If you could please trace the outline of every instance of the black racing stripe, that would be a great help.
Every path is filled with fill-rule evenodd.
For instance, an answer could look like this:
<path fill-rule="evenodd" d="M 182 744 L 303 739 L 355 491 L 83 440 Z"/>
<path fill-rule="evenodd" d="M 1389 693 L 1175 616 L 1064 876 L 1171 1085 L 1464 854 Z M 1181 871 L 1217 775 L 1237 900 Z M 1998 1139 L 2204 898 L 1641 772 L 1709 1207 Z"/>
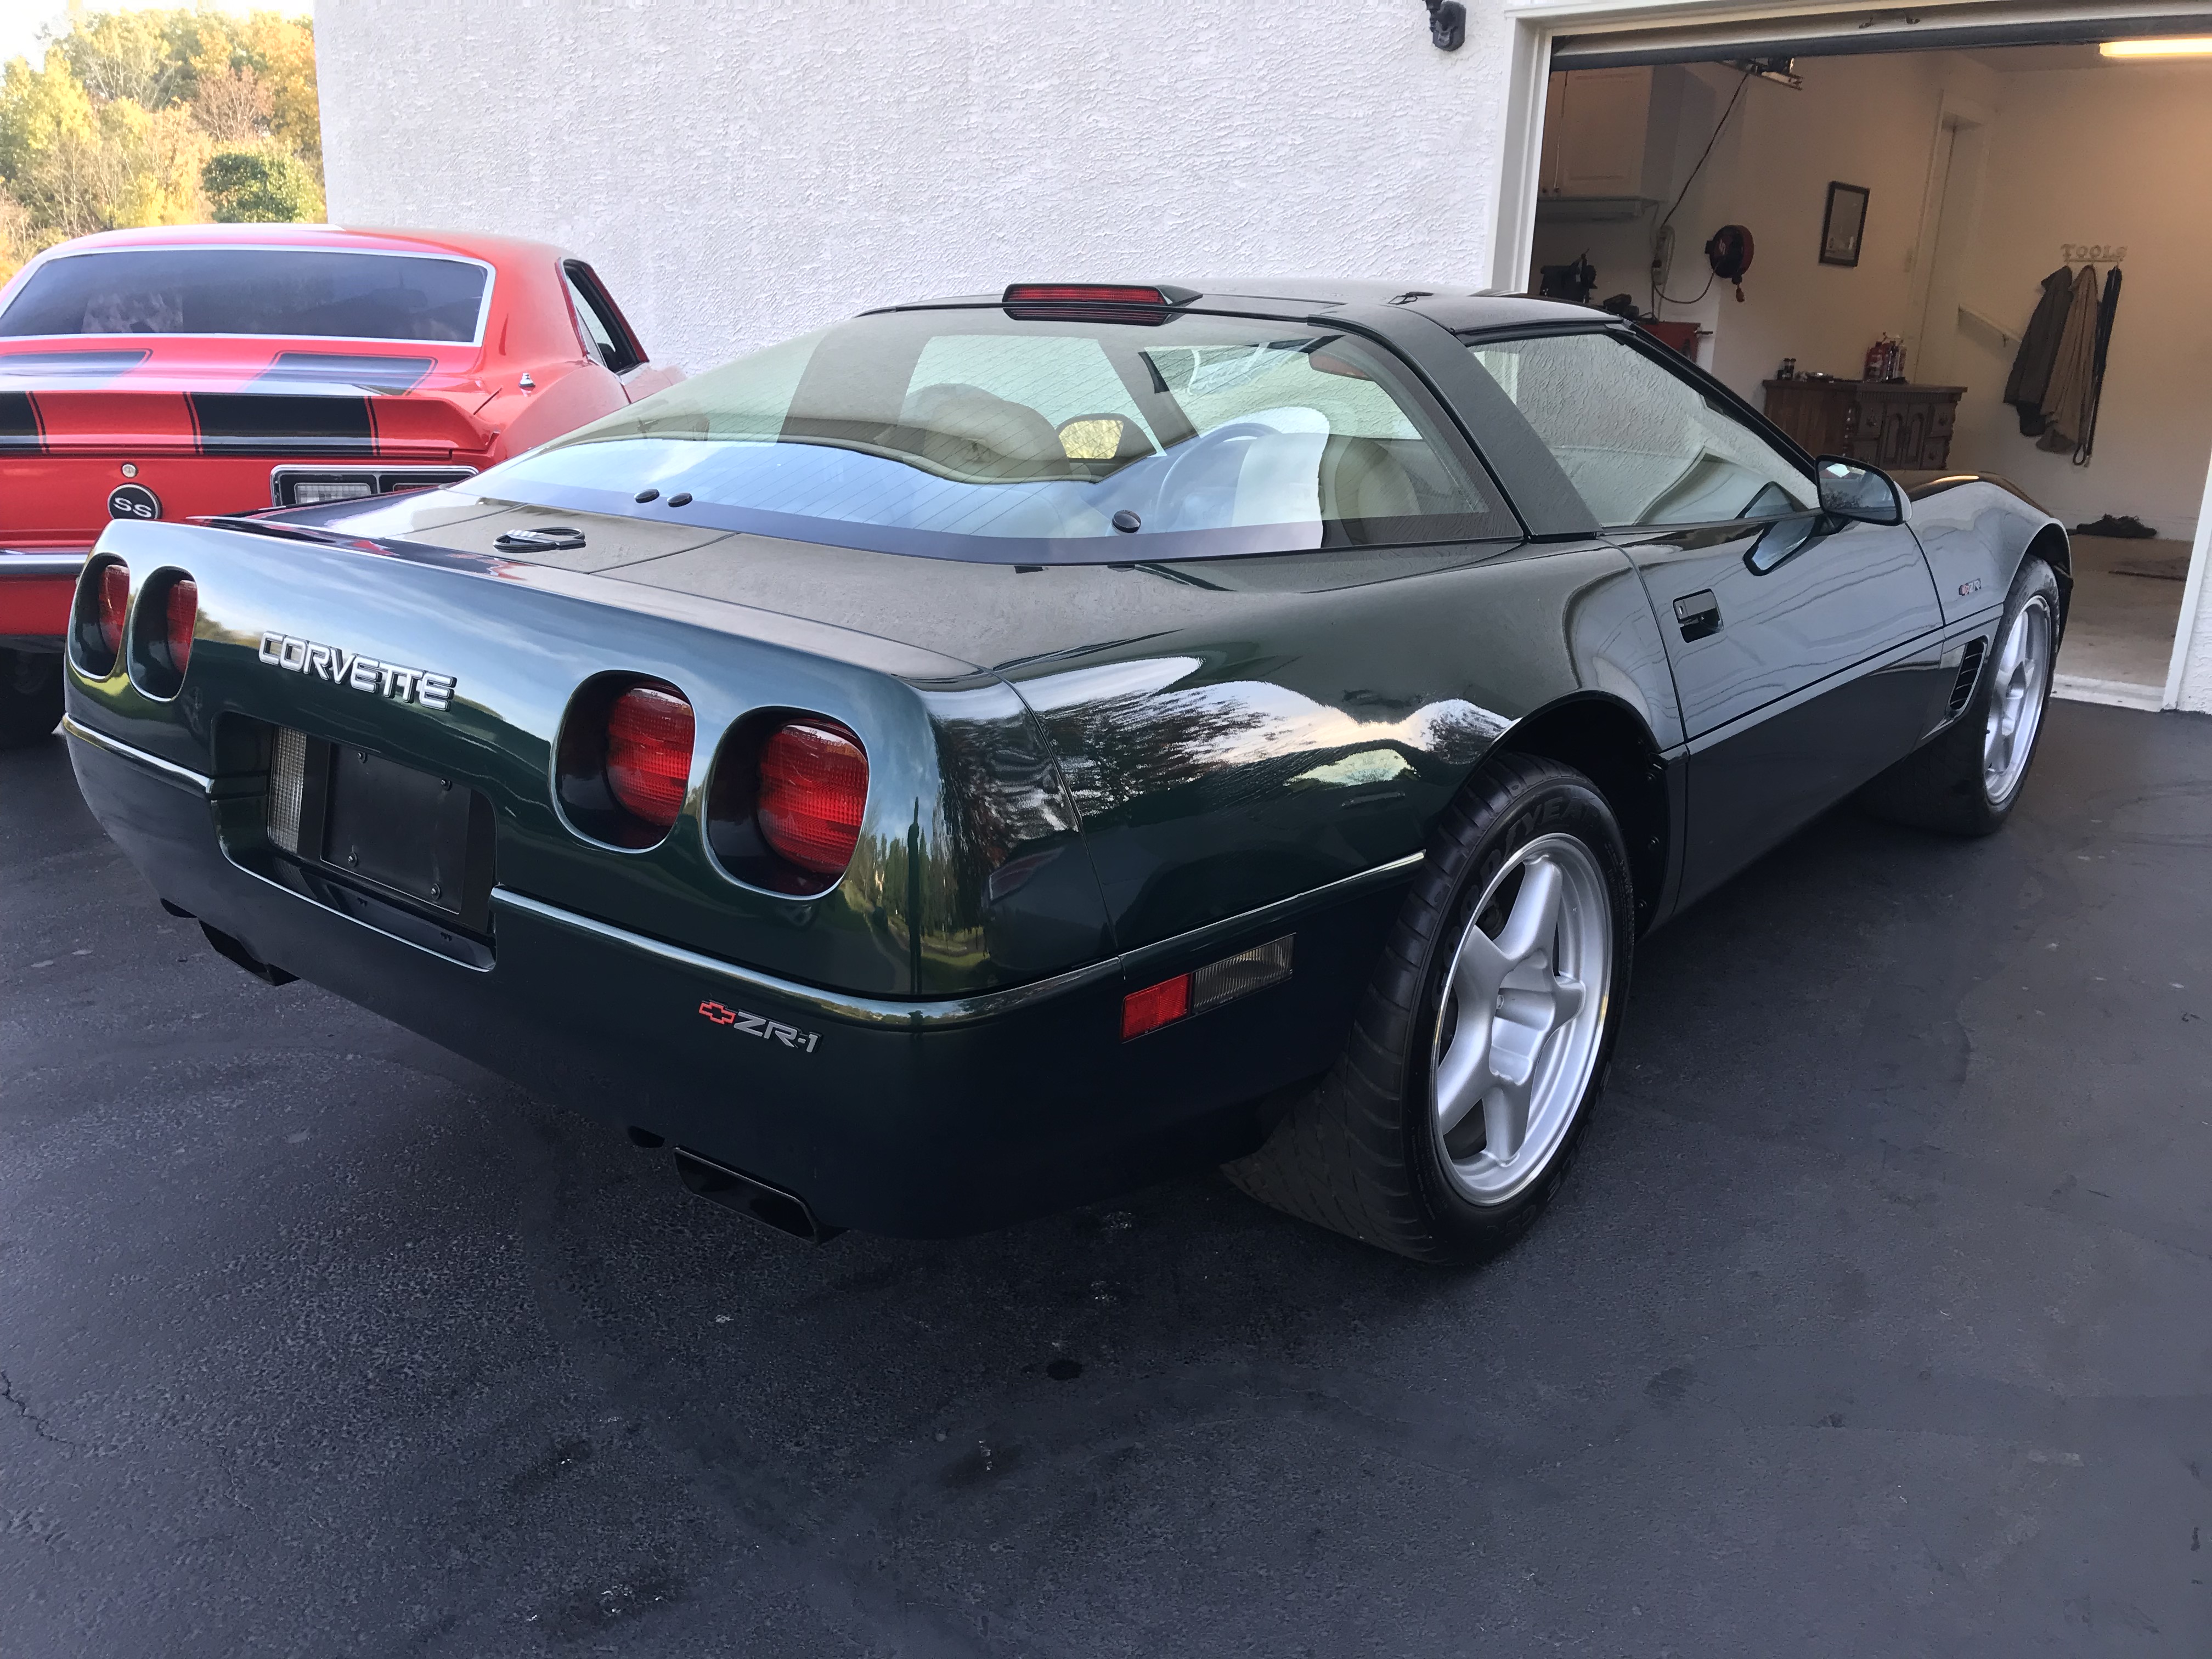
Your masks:
<path fill-rule="evenodd" d="M 287 350 L 279 354 L 253 384 L 297 382 L 349 385 L 381 393 L 401 393 L 413 388 L 434 368 L 434 358 L 371 354 L 330 354 Z"/>
<path fill-rule="evenodd" d="M 372 453 L 375 448 L 368 398 L 336 395 L 293 395 L 241 392 L 186 394 L 204 453 Z"/>
<path fill-rule="evenodd" d="M 16 453 L 41 452 L 45 447 L 43 430 L 36 404 L 28 392 L 0 392 L 0 452 Z"/>

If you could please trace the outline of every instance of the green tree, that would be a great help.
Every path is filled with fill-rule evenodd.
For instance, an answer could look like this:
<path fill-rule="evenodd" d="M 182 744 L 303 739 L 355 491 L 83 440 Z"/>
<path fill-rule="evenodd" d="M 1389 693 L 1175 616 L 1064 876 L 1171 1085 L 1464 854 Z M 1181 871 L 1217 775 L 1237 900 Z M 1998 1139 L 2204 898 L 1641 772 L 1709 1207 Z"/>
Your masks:
<path fill-rule="evenodd" d="M 55 42 L 72 74 L 90 96 L 103 103 L 126 100 L 150 111 L 164 107 L 189 93 L 190 66 L 173 36 L 173 14 L 156 11 L 133 11 L 75 16 L 70 29 Z"/>
<path fill-rule="evenodd" d="M 306 165 L 282 149 L 219 151 L 204 164 L 199 175 L 216 222 L 296 222 L 320 217 L 323 204 L 319 185 Z"/>
<path fill-rule="evenodd" d="M 0 69 L 0 281 L 44 246 L 100 229 L 155 224 L 319 218 L 324 210 L 313 28 L 308 21 L 262 10 L 242 16 L 196 9 L 90 13 L 72 6 L 66 29 L 50 38 L 40 67 L 20 57 Z"/>

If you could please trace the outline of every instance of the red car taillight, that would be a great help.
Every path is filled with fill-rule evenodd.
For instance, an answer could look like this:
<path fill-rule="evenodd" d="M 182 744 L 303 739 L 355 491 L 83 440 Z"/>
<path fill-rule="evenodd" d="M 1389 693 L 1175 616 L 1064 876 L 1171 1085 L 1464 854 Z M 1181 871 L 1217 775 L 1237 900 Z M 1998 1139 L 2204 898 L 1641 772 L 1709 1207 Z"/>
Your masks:
<path fill-rule="evenodd" d="M 191 650 L 197 613 L 197 584 L 191 578 L 179 578 L 169 586 L 166 600 L 166 641 L 172 669 L 179 678 L 185 672 Z"/>
<path fill-rule="evenodd" d="M 854 734 L 826 721 L 791 721 L 777 728 L 762 745 L 758 767 L 757 822 L 762 837 L 776 854 L 811 874 L 840 876 L 851 860 L 859 836 L 868 785 L 868 762 Z"/>
<path fill-rule="evenodd" d="M 111 661 L 120 648 L 124 636 L 125 623 L 128 606 L 130 578 L 127 567 L 121 561 L 111 561 L 100 568 L 98 602 L 98 624 L 100 641 Z"/>
<path fill-rule="evenodd" d="M 680 814 L 687 787 L 695 732 L 694 710 L 680 695 L 635 685 L 616 698 L 608 709 L 605 732 L 605 779 L 610 793 L 625 809 L 656 829 L 666 830 Z"/>

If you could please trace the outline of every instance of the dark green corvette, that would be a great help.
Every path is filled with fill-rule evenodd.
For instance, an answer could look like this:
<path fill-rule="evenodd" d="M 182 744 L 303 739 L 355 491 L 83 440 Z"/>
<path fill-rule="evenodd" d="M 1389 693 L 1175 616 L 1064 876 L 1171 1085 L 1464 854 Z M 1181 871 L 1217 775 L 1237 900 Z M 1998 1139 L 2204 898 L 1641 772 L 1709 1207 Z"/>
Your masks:
<path fill-rule="evenodd" d="M 671 1143 L 690 1186 L 795 1231 L 952 1235 L 1100 1196 L 1207 1161 L 1270 1203 L 1410 1255 L 1465 1261 L 1514 1237 L 1555 1188 L 1603 1079 L 1636 938 L 1846 793 L 1935 827 L 1985 833 L 2012 807 L 2031 757 L 2063 620 L 2068 549 L 2053 521 L 1999 481 L 1958 476 L 1903 489 L 1869 469 L 1806 456 L 1717 384 L 1628 328 L 1580 307 L 1356 285 L 1228 284 L 1192 289 L 1044 286 L 870 314 L 689 382 L 454 488 L 209 525 L 114 524 L 82 576 L 70 641 L 67 732 L 86 799 L 165 901 L 252 972 L 311 979 L 559 1099 Z"/>

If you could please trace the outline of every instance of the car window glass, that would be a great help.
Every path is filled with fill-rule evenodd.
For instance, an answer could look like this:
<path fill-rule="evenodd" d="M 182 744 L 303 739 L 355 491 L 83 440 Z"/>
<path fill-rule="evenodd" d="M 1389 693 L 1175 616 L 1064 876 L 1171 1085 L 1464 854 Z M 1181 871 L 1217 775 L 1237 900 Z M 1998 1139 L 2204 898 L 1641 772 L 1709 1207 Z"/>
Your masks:
<path fill-rule="evenodd" d="M 1814 486 L 1797 464 L 1723 404 L 1613 335 L 1592 332 L 1474 343 L 1469 351 L 1533 428 L 1603 527 L 1632 527 L 1779 517 L 1813 507 Z"/>
<path fill-rule="evenodd" d="M 1322 415 L 1333 434 L 1398 442 L 1418 441 L 1420 435 L 1404 410 L 1338 343 L 1319 348 L 1305 340 L 1283 340 L 1209 349 L 1171 349 L 1145 353 L 1147 362 L 1201 430 L 1261 416 L 1271 408 L 1307 408 Z"/>
<path fill-rule="evenodd" d="M 1111 365 L 1102 343 L 1091 338 L 958 334 L 930 337 L 920 352 L 902 401 L 902 412 L 912 417 L 918 400 L 927 400 L 933 387 L 970 386 L 1036 412 L 1056 430 L 1063 422 L 1090 415 L 1119 416 L 1136 423 L 1156 447 L 1158 438 Z"/>
<path fill-rule="evenodd" d="M 310 249 L 162 247 L 84 253 L 54 258 L 32 272 L 0 317 L 0 337 L 131 333 L 313 337 L 340 338 L 470 342 L 477 337 L 489 272 L 476 263 L 432 257 Z"/>
<path fill-rule="evenodd" d="M 1185 313 L 1146 321 L 1029 314 L 990 308 L 876 313 L 689 380 L 483 479 L 487 490 L 548 489 L 604 491 L 613 511 L 646 488 L 692 497 L 692 516 L 726 508 L 730 528 L 961 556 L 956 549 L 915 538 L 998 538 L 1036 544 L 1034 557 L 1082 556 L 1084 543 L 1133 559 L 1466 539 L 1516 534 L 1517 526 L 1444 437 L 1441 415 L 1383 349 L 1354 337 L 1299 325 Z"/>
<path fill-rule="evenodd" d="M 571 302 L 587 340 L 602 363 L 611 368 L 615 368 L 618 355 L 611 333 L 592 301 L 578 286 L 573 276 L 564 271 L 563 277 Z"/>
<path fill-rule="evenodd" d="M 563 266 L 562 276 L 572 306 L 592 350 L 604 366 L 620 374 L 636 366 L 641 360 L 631 352 L 625 332 L 608 313 L 605 303 L 597 289 L 597 280 L 587 269 L 572 261 Z"/>

